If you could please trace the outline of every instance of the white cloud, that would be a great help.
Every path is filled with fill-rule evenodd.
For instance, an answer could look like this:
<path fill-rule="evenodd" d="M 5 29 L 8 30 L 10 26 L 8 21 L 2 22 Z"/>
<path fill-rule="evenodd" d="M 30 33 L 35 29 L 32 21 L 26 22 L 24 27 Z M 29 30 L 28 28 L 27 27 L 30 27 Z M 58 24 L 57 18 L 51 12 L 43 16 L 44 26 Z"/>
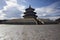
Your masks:
<path fill-rule="evenodd" d="M 27 3 L 28 0 L 17 0 L 18 2 L 23 3 Z"/>
<path fill-rule="evenodd" d="M 16 8 L 19 10 L 23 12 L 25 12 L 25 6 L 20 5 Z"/>
<path fill-rule="evenodd" d="M 37 14 L 40 18 L 41 16 L 46 16 L 46 15 L 49 15 L 49 16 L 52 15 L 52 16 L 54 15 L 56 16 L 55 14 L 57 13 L 60 13 L 60 9 L 59 9 L 60 8 L 60 5 L 59 5 L 60 1 L 59 2 L 56 2 L 48 6 L 42 7 L 41 8 L 36 8 L 36 10 L 34 10 L 39 14 Z M 52 18 L 54 18 L 54 19 L 58 17 L 55 17 L 55 18 L 53 17 Z M 60 15 L 60 14 L 57 14 Z M 53 14 L 53 15 L 52 14 Z M 50 17 L 49 17 L 50 18 Z"/>
<path fill-rule="evenodd" d="M 18 15 L 20 15 L 19 18 L 22 14 L 23 11 L 24 13 L 25 6 L 21 5 L 23 4 L 19 5 L 17 4 L 17 0 L 7 0 L 5 1 L 7 5 L 5 6 L 4 7 L 1 11 L 0 9 L 0 19 L 5 19 L 14 18 L 14 16 L 16 16 L 15 18 L 17 18 L 17 16 Z M 19 13 L 20 13 L 20 14 L 19 14 Z M 17 15 L 16 15 L 16 14 L 17 14 Z"/>
<path fill-rule="evenodd" d="M 2 19 L 2 20 L 6 18 L 3 16 L 7 15 L 3 12 L 2 11 L 1 9 L 0 12 L 0 19 Z"/>
<path fill-rule="evenodd" d="M 60 16 L 55 16 L 57 17 L 50 17 L 49 19 L 55 20 L 56 19 L 60 18 Z"/>
<path fill-rule="evenodd" d="M 41 7 L 43 8 L 36 8 L 36 10 L 35 10 L 38 14 L 36 15 L 41 16 L 45 16 L 50 13 L 53 13 L 54 9 L 45 7 Z"/>
<path fill-rule="evenodd" d="M 56 9 L 44 7 L 40 8 L 36 8 L 36 12 L 39 14 L 36 15 L 41 16 L 45 16 L 49 14 L 51 14 L 57 12 Z"/>
<path fill-rule="evenodd" d="M 26 3 L 27 0 L 21 0 L 21 1 Z"/>
<path fill-rule="evenodd" d="M 19 4 L 17 3 L 17 0 L 5 0 L 5 1 L 7 5 L 6 6 L 4 6 L 4 8 L 2 10 L 0 10 L 0 19 L 7 19 L 8 18 L 9 19 L 10 18 L 11 19 L 11 18 L 17 18 L 16 14 L 19 15 L 19 13 L 20 13 L 20 17 L 23 16 L 23 13 L 21 13 L 25 11 L 26 6 L 24 6 L 23 4 Z M 39 18 L 41 16 L 51 15 L 59 12 L 60 13 L 60 10 L 56 8 L 60 8 L 59 4 L 60 2 L 56 2 L 48 6 L 42 7 L 41 8 L 36 8 L 35 12 L 37 12 L 37 14 Z M 19 2 L 27 2 L 27 0 L 19 0 Z M 15 16 L 13 17 L 13 16 Z M 19 12 L 20 11 L 20 12 Z M 56 18 L 56 17 L 55 18 Z"/>

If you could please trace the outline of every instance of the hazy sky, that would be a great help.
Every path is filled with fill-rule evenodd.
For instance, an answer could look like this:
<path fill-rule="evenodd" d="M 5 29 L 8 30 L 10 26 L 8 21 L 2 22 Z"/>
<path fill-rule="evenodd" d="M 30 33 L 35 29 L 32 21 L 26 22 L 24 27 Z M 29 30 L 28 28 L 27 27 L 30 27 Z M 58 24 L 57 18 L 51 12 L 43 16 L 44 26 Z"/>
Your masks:
<path fill-rule="evenodd" d="M 23 12 L 24 12 L 27 7 L 28 9 L 29 4 L 30 5 L 34 8 L 35 8 L 35 12 L 37 12 L 38 18 L 46 18 L 55 19 L 60 17 L 60 0 L 0 0 L 0 19 L 8 19 L 17 18 L 21 18 L 23 16 Z"/>

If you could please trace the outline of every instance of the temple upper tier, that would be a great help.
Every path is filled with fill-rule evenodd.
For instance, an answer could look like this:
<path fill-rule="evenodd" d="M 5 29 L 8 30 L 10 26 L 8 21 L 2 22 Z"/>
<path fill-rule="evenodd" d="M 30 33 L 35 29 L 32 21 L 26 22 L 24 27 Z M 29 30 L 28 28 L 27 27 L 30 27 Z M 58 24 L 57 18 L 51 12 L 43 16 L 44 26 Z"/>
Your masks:
<path fill-rule="evenodd" d="M 30 4 L 29 8 L 25 9 L 25 11 L 34 11 L 35 9 L 31 7 L 31 6 Z"/>

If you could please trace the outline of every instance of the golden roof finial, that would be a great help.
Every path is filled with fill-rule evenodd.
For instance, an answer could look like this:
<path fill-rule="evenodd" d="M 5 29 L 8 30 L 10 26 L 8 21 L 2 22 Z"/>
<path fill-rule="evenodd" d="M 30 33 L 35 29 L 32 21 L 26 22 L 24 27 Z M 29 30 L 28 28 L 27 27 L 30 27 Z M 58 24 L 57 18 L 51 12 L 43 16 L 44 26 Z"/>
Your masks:
<path fill-rule="evenodd" d="M 31 8 L 31 5 L 29 5 L 29 8 Z"/>

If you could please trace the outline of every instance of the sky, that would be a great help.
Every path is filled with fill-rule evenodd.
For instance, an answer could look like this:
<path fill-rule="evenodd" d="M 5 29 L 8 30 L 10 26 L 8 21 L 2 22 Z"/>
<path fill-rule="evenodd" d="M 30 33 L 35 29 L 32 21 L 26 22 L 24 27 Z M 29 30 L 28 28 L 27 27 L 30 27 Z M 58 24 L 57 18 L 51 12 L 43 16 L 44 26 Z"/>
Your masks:
<path fill-rule="evenodd" d="M 25 14 L 22 14 L 26 11 L 24 10 L 29 7 L 30 4 L 32 7 L 33 8 L 35 8 L 35 12 L 38 13 L 35 15 L 38 15 L 38 18 L 45 18 L 54 19 L 52 20 L 59 18 L 60 18 L 60 0 L 0 0 L 0 19 L 10 19 L 19 18 L 23 18 L 21 17 Z"/>

